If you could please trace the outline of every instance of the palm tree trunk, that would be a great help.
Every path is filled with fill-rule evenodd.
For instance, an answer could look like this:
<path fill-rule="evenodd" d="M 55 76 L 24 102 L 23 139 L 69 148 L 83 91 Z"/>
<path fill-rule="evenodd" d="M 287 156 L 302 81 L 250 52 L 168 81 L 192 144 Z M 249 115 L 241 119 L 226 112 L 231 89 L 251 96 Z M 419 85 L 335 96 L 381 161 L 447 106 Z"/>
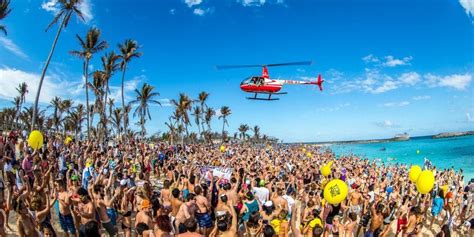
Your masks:
<path fill-rule="evenodd" d="M 127 121 L 126 117 L 127 117 L 125 109 L 124 92 L 124 84 L 125 74 L 127 65 L 125 62 L 123 69 L 122 79 L 121 86 L 121 96 L 123 112 L 123 121 L 124 125 L 123 128 L 123 132 L 126 133 L 127 129 Z"/>
<path fill-rule="evenodd" d="M 88 72 L 89 60 L 90 59 L 86 58 L 83 65 L 84 67 L 83 72 L 84 70 L 84 79 L 86 95 L 86 105 L 87 111 L 89 108 L 89 102 L 88 85 Z M 90 119 L 90 115 L 88 111 L 87 112 L 87 135 L 88 141 L 90 138 L 90 123 L 91 123 Z"/>
<path fill-rule="evenodd" d="M 107 79 L 105 91 L 105 98 L 103 110 L 104 122 L 103 121 L 104 131 L 104 137 L 106 141 L 108 138 L 107 121 L 107 115 L 106 113 L 107 109 L 107 105 L 108 91 L 109 87 L 108 85 L 109 79 Z"/>
<path fill-rule="evenodd" d="M 142 139 L 144 139 L 145 135 L 145 131 L 144 120 L 143 116 L 142 116 L 140 124 L 141 124 L 142 135 Z"/>
<path fill-rule="evenodd" d="M 225 121 L 225 117 L 223 117 L 223 121 L 222 134 L 222 142 L 224 142 L 224 135 Z"/>
<path fill-rule="evenodd" d="M 65 23 L 65 22 L 64 18 L 61 23 L 60 27 L 59 27 L 51 49 L 41 75 L 39 84 L 35 100 L 35 104 L 33 108 L 33 113 L 32 117 L 31 130 L 34 130 L 36 123 L 36 119 L 38 107 L 39 98 L 42 86 L 47 69 L 51 60 L 61 31 Z"/>

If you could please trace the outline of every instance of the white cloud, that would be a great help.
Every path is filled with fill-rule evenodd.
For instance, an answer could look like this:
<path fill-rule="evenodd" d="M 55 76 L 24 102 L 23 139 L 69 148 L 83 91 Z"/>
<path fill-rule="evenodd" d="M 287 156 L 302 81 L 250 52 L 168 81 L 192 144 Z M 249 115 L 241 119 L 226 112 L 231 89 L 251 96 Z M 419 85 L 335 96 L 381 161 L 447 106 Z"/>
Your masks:
<path fill-rule="evenodd" d="M 188 7 L 192 7 L 192 6 L 201 4 L 202 2 L 202 0 L 185 0 L 185 4 L 186 3 Z"/>
<path fill-rule="evenodd" d="M 93 18 L 92 9 L 92 5 L 90 1 L 91 0 L 83 0 L 78 4 L 78 9 L 82 12 L 85 22 L 85 23 L 89 23 Z M 60 9 L 57 4 L 59 2 L 56 0 L 48 0 L 43 2 L 41 5 L 41 8 L 50 13 L 54 14 L 58 13 Z"/>
<path fill-rule="evenodd" d="M 411 56 L 405 57 L 401 59 L 394 58 L 393 56 L 389 55 L 385 57 L 385 62 L 382 63 L 382 66 L 389 67 L 393 67 L 405 65 L 409 65 L 409 63 L 412 59 L 412 57 Z"/>
<path fill-rule="evenodd" d="M 51 12 L 55 14 L 59 11 L 58 7 L 56 6 L 57 2 L 57 0 L 50 0 L 45 2 L 44 1 L 41 5 L 41 8 L 47 11 L 47 12 Z"/>
<path fill-rule="evenodd" d="M 200 8 L 196 8 L 195 10 L 194 8 L 193 14 L 200 16 L 203 16 L 206 12 L 206 11 Z"/>
<path fill-rule="evenodd" d="M 18 95 L 16 88 L 19 84 L 25 82 L 27 83 L 29 92 L 26 96 L 26 101 L 31 103 L 34 102 L 39 82 L 40 76 L 39 74 L 32 73 L 19 70 L 12 68 L 0 68 L 0 80 L 3 84 L 0 88 L 0 98 L 7 99 L 12 99 Z M 56 74 L 50 74 L 45 77 L 43 83 L 41 93 L 39 100 L 42 103 L 48 103 L 55 96 L 59 96 L 63 98 L 71 98 L 71 96 L 81 82 L 79 79 L 75 81 L 68 78 L 62 78 Z"/>
<path fill-rule="evenodd" d="M 175 15 L 175 13 L 176 9 L 170 9 L 169 12 L 171 15 Z"/>
<path fill-rule="evenodd" d="M 266 0 L 241 0 L 242 5 L 246 7 L 251 6 L 258 6 L 256 7 L 263 6 L 266 2 Z M 277 1 L 277 3 L 282 4 L 283 1 Z"/>
<path fill-rule="evenodd" d="M 419 101 L 422 100 L 427 100 L 431 99 L 431 96 L 417 96 L 413 97 L 413 100 Z"/>
<path fill-rule="evenodd" d="M 164 99 L 158 99 L 159 103 L 160 102 L 162 107 L 172 107 L 173 105 L 171 104 L 171 100 L 167 98 L 162 98 Z"/>
<path fill-rule="evenodd" d="M 397 89 L 398 87 L 396 83 L 393 81 L 389 80 L 387 81 L 386 81 L 380 86 L 374 89 L 370 89 L 369 92 L 376 94 L 383 93 L 392 90 Z"/>
<path fill-rule="evenodd" d="M 370 54 L 366 56 L 361 59 L 366 63 L 372 63 L 379 62 L 379 59 L 373 55 L 371 54 Z"/>
<path fill-rule="evenodd" d="M 1 45 L 7 50 L 19 57 L 23 59 L 28 60 L 29 58 L 22 50 L 22 49 L 11 40 L 2 36 L 0 36 L 0 45 Z"/>
<path fill-rule="evenodd" d="M 468 122 L 474 122 L 474 118 L 470 116 L 472 115 L 470 113 L 466 113 L 466 118 Z"/>
<path fill-rule="evenodd" d="M 403 73 L 398 79 L 398 80 L 400 83 L 412 86 L 418 83 L 421 79 L 421 77 L 418 73 L 414 72 L 410 72 L 408 73 Z"/>
<path fill-rule="evenodd" d="M 375 122 L 374 124 L 379 127 L 384 128 L 391 128 L 400 127 L 392 122 L 393 121 L 387 120 L 385 120 L 381 122 Z"/>
<path fill-rule="evenodd" d="M 440 76 L 429 74 L 428 74 L 424 76 L 426 80 L 425 82 L 428 86 L 433 87 L 449 87 L 453 88 L 457 90 L 464 90 L 468 88 L 472 79 L 472 75 L 471 75 L 467 73 L 465 74 L 455 74 L 444 76 Z"/>
<path fill-rule="evenodd" d="M 136 76 L 130 80 L 126 80 L 124 83 L 124 97 L 125 103 L 127 103 L 132 100 L 135 99 L 135 90 L 139 84 L 146 80 L 146 77 L 143 75 L 139 76 Z M 113 99 L 121 105 L 121 86 L 110 86 L 110 93 L 109 97 Z"/>
<path fill-rule="evenodd" d="M 401 102 L 391 102 L 385 103 L 384 102 L 383 107 L 402 107 L 407 106 L 411 103 L 407 101 L 403 101 Z"/>
<path fill-rule="evenodd" d="M 465 10 L 466 14 L 471 17 L 474 17 L 474 1 L 470 0 L 459 0 L 459 1 L 461 5 Z"/>

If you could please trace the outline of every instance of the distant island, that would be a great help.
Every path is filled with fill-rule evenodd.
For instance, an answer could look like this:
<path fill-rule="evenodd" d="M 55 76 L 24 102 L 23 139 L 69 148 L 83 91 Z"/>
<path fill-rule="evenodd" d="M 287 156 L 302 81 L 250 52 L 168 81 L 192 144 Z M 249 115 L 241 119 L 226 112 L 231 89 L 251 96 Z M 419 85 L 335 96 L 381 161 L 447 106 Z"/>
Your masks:
<path fill-rule="evenodd" d="M 313 142 L 307 143 L 285 143 L 288 144 L 305 144 L 326 145 L 334 145 L 353 144 L 357 144 L 380 143 L 390 142 L 403 141 L 409 141 L 409 140 L 414 137 L 410 137 L 407 133 L 402 133 L 404 134 L 398 134 L 391 138 L 383 139 L 376 139 L 360 140 L 338 141 Z M 436 135 L 423 136 L 415 137 L 413 138 L 430 137 L 433 139 L 437 139 L 454 137 L 467 136 L 474 135 L 474 131 L 468 131 L 464 132 L 450 132 L 440 133 Z"/>
<path fill-rule="evenodd" d="M 435 139 L 443 138 L 458 137 L 463 136 L 474 135 L 474 131 L 468 131 L 464 132 L 452 132 L 440 133 L 436 135 L 433 135 L 432 138 Z"/>

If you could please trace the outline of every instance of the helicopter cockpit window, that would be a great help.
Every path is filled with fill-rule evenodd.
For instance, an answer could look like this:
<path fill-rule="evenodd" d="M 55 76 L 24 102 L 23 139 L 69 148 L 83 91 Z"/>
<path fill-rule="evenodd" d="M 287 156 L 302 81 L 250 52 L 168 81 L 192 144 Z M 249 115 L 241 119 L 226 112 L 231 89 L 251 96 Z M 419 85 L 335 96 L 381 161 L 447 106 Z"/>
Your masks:
<path fill-rule="evenodd" d="M 260 77 L 250 77 L 241 82 L 241 84 L 252 85 L 258 84 L 260 80 Z"/>

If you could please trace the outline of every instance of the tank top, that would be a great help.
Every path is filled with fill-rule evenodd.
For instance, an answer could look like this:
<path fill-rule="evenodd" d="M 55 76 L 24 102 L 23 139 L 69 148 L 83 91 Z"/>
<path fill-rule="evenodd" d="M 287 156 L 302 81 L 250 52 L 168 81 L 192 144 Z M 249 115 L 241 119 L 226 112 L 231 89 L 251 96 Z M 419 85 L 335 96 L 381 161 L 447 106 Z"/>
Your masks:
<path fill-rule="evenodd" d="M 245 221 L 247 221 L 249 218 L 251 213 L 254 212 L 258 212 L 259 210 L 258 202 L 255 198 L 253 201 L 249 203 L 247 202 L 244 203 L 247 208 L 247 212 L 244 215 L 242 219 Z"/>

